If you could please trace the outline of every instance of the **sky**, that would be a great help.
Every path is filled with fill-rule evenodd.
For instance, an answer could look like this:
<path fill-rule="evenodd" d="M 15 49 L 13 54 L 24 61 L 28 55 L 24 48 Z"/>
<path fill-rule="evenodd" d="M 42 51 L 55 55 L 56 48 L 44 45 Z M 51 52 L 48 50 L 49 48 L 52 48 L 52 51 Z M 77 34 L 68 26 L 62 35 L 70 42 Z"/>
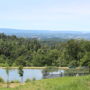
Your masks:
<path fill-rule="evenodd" d="M 69 30 L 76 31 L 74 30 L 85 31 L 89 31 L 90 29 L 90 0 L 0 0 L 0 28 L 10 28 L 19 29 L 36 30 Z"/>

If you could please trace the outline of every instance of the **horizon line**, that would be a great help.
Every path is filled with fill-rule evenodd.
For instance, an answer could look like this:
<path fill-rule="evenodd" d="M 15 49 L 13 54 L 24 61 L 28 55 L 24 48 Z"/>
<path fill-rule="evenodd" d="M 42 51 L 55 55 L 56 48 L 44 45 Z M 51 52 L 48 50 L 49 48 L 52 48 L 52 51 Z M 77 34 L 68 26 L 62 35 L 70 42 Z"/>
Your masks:
<path fill-rule="evenodd" d="M 40 30 L 45 31 L 73 31 L 86 32 L 90 32 L 90 30 L 64 30 L 66 29 L 62 30 L 57 30 L 51 29 L 53 30 L 49 29 L 28 29 L 16 28 L 0 28 L 1 29 L 7 29 L 20 30 L 27 30 L 25 31 L 35 30 L 40 31 L 38 30 L 42 31 Z"/>

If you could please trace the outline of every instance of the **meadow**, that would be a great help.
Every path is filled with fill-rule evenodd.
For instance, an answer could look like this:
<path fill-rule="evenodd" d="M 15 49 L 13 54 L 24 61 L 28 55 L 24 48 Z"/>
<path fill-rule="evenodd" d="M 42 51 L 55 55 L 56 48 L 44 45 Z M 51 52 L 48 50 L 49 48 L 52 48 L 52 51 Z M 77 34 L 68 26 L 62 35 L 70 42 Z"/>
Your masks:
<path fill-rule="evenodd" d="M 0 90 L 90 90 L 90 76 L 79 76 L 75 77 L 63 77 L 50 79 L 46 79 L 34 81 L 28 82 L 30 83 L 24 83 L 26 84 L 22 85 L 12 88 L 2 88 L 1 86 Z"/>

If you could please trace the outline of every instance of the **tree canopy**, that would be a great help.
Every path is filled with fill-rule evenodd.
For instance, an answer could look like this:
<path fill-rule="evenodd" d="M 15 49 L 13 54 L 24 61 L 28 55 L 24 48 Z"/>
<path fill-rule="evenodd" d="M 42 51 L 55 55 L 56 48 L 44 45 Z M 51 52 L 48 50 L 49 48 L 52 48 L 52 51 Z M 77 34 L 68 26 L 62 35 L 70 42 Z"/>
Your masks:
<path fill-rule="evenodd" d="M 7 64 L 8 62 L 9 66 L 17 66 L 21 65 L 26 66 L 90 66 L 90 42 L 89 40 L 75 39 L 70 40 L 66 40 L 62 42 L 58 41 L 59 42 L 49 41 L 51 42 L 45 41 L 41 41 L 35 38 L 20 38 L 13 35 L 14 36 L 9 36 L 2 33 L 0 35 L 0 66 L 6 66 L 6 62 Z"/>

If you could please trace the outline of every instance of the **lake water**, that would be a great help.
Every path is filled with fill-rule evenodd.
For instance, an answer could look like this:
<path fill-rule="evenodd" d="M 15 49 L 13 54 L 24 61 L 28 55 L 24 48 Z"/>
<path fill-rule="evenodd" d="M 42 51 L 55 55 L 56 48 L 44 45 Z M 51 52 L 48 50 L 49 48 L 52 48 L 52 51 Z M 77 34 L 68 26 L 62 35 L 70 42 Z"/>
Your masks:
<path fill-rule="evenodd" d="M 44 78 L 43 77 L 42 70 L 44 69 L 23 69 L 24 73 L 23 77 L 23 81 L 24 81 L 29 78 L 30 79 L 32 80 L 34 77 L 36 80 L 40 80 Z M 10 69 L 9 76 L 9 81 L 16 80 L 22 81 L 21 80 L 21 79 L 18 73 L 18 70 L 16 69 L 12 69 L 11 71 Z M 7 77 L 6 70 L 4 69 L 0 69 L 0 77 L 1 77 L 6 81 L 7 81 Z M 53 74 L 60 74 L 60 73 L 65 71 L 61 70 L 58 70 L 57 72 L 53 72 Z"/>

